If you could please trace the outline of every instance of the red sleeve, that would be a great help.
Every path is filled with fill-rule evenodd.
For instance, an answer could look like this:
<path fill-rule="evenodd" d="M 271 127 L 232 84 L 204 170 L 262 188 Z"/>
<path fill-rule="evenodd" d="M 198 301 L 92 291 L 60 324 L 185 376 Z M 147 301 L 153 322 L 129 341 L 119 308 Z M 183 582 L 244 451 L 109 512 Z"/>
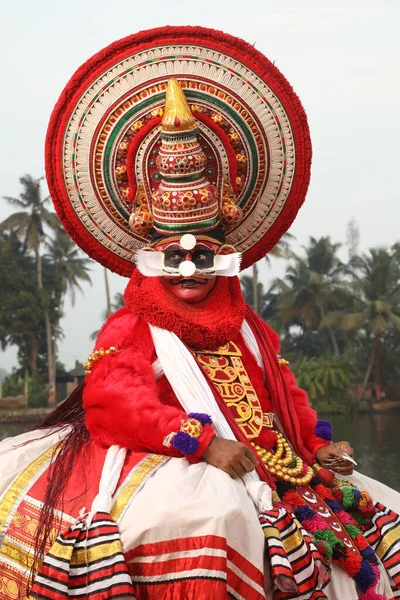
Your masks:
<path fill-rule="evenodd" d="M 317 436 L 315 432 L 315 428 L 318 420 L 316 411 L 309 405 L 307 393 L 298 387 L 293 372 L 287 367 L 282 367 L 284 378 L 288 386 L 293 401 L 294 407 L 300 423 L 301 435 L 305 446 L 314 456 L 320 448 L 331 443 L 331 442 Z"/>
<path fill-rule="evenodd" d="M 298 387 L 293 372 L 286 366 L 282 366 L 282 373 L 287 384 L 293 401 L 294 407 L 300 423 L 301 436 L 304 444 L 309 451 L 315 456 L 316 452 L 322 447 L 332 443 L 316 435 L 315 430 L 318 420 L 316 411 L 309 406 L 307 393 Z M 279 354 L 280 344 L 280 340 L 278 334 L 270 327 L 266 325 L 267 332 L 274 346 L 276 353 Z"/>
<path fill-rule="evenodd" d="M 171 433 L 178 432 L 182 421 L 188 418 L 187 414 L 181 409 L 163 404 L 152 368 L 153 348 L 151 337 L 143 323 L 138 326 L 134 317 L 123 310 L 119 319 L 112 317 L 113 321 L 100 332 L 95 349 L 117 347 L 118 352 L 104 356 L 94 363 L 91 373 L 86 376 L 83 400 L 86 413 L 86 424 L 92 438 L 99 444 L 106 447 L 115 444 L 137 451 L 147 451 L 167 455 L 182 456 L 180 452 L 173 447 L 166 447 L 162 442 Z M 193 457 L 201 457 L 214 435 L 213 426 L 206 424 L 199 439 L 199 448 Z"/>

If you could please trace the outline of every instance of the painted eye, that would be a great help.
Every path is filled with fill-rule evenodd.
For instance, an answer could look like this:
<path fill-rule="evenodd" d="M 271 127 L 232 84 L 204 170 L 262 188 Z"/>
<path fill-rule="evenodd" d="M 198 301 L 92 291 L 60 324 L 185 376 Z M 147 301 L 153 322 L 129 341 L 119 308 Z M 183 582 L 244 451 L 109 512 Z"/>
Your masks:
<path fill-rule="evenodd" d="M 211 268 L 214 263 L 214 254 L 212 251 L 204 250 L 193 252 L 192 259 L 198 269 L 202 269 Z"/>
<path fill-rule="evenodd" d="M 170 251 L 165 253 L 165 258 L 164 262 L 165 266 L 170 267 L 178 267 L 183 260 L 185 259 L 185 255 L 183 252 L 175 251 Z"/>

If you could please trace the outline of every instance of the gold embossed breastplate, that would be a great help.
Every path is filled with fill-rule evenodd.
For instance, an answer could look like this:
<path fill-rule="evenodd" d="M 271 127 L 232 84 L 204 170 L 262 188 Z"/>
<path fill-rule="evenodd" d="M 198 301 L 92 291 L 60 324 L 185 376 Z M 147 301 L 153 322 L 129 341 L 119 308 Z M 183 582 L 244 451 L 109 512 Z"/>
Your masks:
<path fill-rule="evenodd" d="M 258 438 L 263 427 L 273 427 L 273 415 L 269 413 L 263 413 L 260 401 L 243 364 L 241 351 L 235 343 L 230 342 L 215 351 L 196 351 L 196 356 L 202 368 L 212 382 L 228 407 L 233 410 L 235 419 L 239 427 L 248 440 Z"/>
<path fill-rule="evenodd" d="M 212 351 L 197 351 L 195 354 L 203 370 L 211 381 L 226 404 L 233 412 L 237 424 L 263 462 L 270 473 L 278 479 L 282 479 L 302 487 L 310 482 L 313 474 L 313 469 L 304 464 L 301 458 L 295 455 L 286 439 L 282 433 L 274 429 L 274 413 L 263 413 L 259 398 L 251 382 L 242 360 L 242 354 L 240 349 L 234 342 L 230 342 L 216 350 Z M 277 437 L 277 442 L 275 450 L 267 450 L 256 444 L 254 440 L 258 438 L 263 427 L 273 428 Z"/>

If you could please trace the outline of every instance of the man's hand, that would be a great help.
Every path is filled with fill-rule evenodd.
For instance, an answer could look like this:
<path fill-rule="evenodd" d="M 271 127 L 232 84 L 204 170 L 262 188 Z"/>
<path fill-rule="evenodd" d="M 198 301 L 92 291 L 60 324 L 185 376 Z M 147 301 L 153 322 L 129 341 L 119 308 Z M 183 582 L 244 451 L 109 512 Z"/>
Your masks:
<path fill-rule="evenodd" d="M 343 451 L 353 457 L 355 452 L 347 441 L 342 441 L 340 442 L 333 443 L 323 447 L 316 453 L 316 457 L 319 463 L 324 467 L 336 472 L 341 475 L 347 476 L 352 474 L 354 469 L 353 463 L 342 458 Z"/>
<path fill-rule="evenodd" d="M 241 477 L 246 473 L 253 471 L 257 463 L 257 459 L 251 450 L 244 444 L 240 442 L 214 437 L 203 455 L 203 459 L 210 464 L 221 469 L 227 473 L 233 478 Z"/>

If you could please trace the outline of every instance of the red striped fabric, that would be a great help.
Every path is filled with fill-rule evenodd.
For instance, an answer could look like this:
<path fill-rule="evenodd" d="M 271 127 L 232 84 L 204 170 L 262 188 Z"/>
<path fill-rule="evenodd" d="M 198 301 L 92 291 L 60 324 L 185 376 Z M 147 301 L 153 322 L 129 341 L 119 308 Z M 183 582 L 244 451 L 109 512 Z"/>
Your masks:
<path fill-rule="evenodd" d="M 315 598 L 326 598 L 323 589 L 329 582 L 329 575 L 318 551 L 308 534 L 290 514 L 283 508 L 277 508 L 260 514 L 260 522 L 265 534 L 270 564 L 272 580 L 276 589 L 274 596 L 275 600 L 282 600 L 286 598 L 300 597 Z"/>
<path fill-rule="evenodd" d="M 209 535 L 176 539 L 138 546 L 126 553 L 125 557 L 132 579 L 134 590 L 138 597 L 148 600 L 156 600 L 160 598 L 196 598 L 196 600 L 210 600 L 210 598 L 233 598 L 255 600 L 265 599 L 263 573 L 236 551 L 228 546 L 224 537 Z"/>
<path fill-rule="evenodd" d="M 375 551 L 392 579 L 395 586 L 396 598 L 400 596 L 400 516 L 390 509 L 379 503 L 374 506 L 377 511 L 372 520 L 372 524 L 365 529 L 364 534 L 368 542 Z"/>
<path fill-rule="evenodd" d="M 57 538 L 42 564 L 32 589 L 31 596 L 41 600 L 54 600 L 71 597 L 92 600 L 111 600 L 115 599 L 136 600 L 122 549 L 118 528 L 116 524 L 108 513 L 96 513 L 90 524 L 86 522 L 87 515 L 79 520 L 64 533 Z"/>

